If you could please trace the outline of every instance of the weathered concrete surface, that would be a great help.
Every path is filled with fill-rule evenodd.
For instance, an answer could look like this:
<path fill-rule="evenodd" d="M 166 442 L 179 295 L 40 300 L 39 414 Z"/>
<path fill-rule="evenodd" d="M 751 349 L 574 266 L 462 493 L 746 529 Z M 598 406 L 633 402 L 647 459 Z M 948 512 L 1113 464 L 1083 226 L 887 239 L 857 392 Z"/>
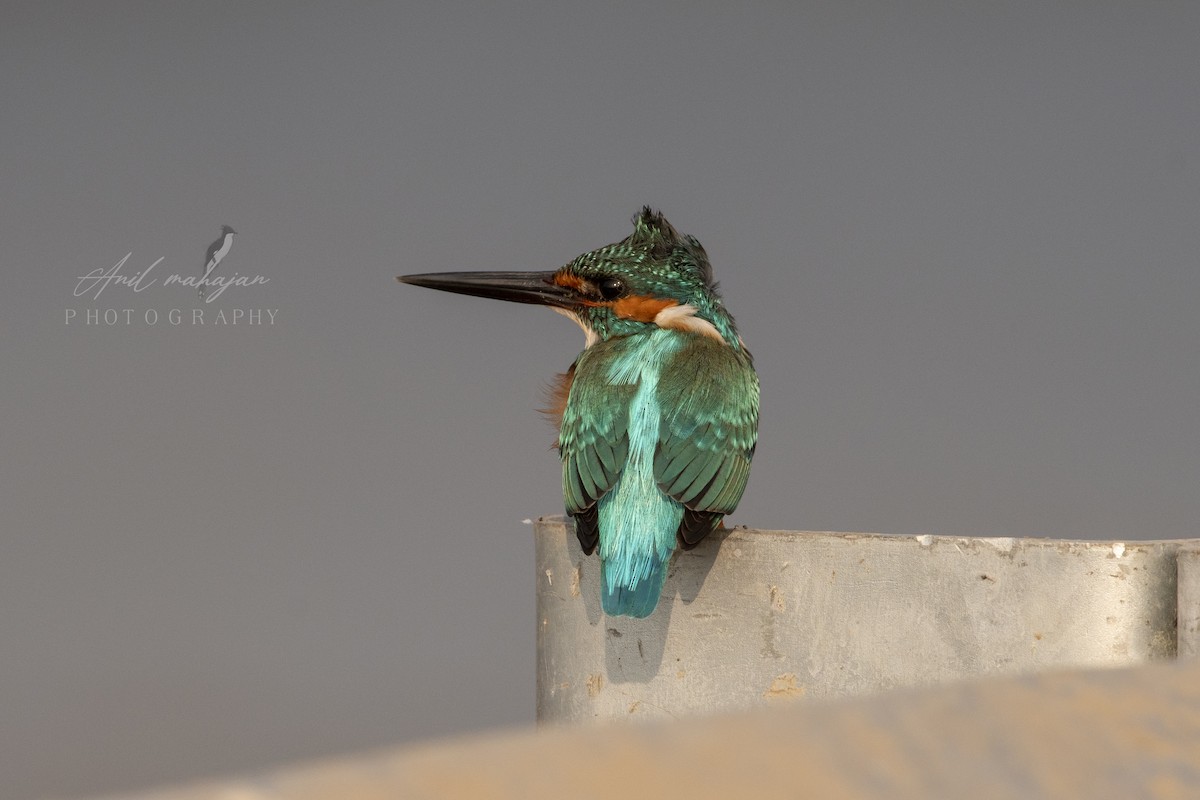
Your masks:
<path fill-rule="evenodd" d="M 1183 548 L 1179 551 L 1177 559 L 1178 571 L 1178 633 L 1177 637 L 1179 658 L 1194 658 L 1200 655 L 1200 549 Z"/>
<path fill-rule="evenodd" d="M 1200 660 L 1137 668 L 995 679 L 823 704 L 796 703 L 732 715 L 663 723 L 555 728 L 436 744 L 272 773 L 244 780 L 137 795 L 137 800 L 556 800 L 611 800 L 614 796 L 696 800 L 711 798 L 901 798 L 1064 798 L 1194 798 L 1200 796 Z"/>
<path fill-rule="evenodd" d="M 646 620 L 604 617 L 599 608 L 599 559 L 582 555 L 570 526 L 561 518 L 544 518 L 535 525 L 538 628 L 538 719 L 551 722 L 685 716 L 756 707 L 797 697 L 831 699 L 988 675 L 1019 674 L 1071 667 L 1121 666 L 1176 657 L 1176 557 L 1181 548 L 1200 548 L 1198 540 L 1112 542 L 736 530 L 717 533 L 694 550 L 676 555 L 659 609 Z M 1200 569 L 1191 602 L 1193 620 L 1200 616 Z"/>

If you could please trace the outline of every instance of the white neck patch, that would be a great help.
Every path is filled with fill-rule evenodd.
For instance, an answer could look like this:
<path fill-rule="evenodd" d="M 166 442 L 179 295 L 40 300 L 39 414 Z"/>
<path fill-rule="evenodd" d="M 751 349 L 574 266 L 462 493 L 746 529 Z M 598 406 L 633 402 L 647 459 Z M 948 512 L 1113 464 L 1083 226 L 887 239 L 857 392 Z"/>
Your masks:
<path fill-rule="evenodd" d="M 654 321 L 658 327 L 690 332 L 710 337 L 727 344 L 724 339 L 712 323 L 696 315 L 697 309 L 689 304 L 667 306 L 655 316 Z"/>
<path fill-rule="evenodd" d="M 566 309 L 553 306 L 550 306 L 551 310 L 564 316 L 578 324 L 585 334 L 585 350 L 598 342 L 599 338 L 595 331 L 589 326 L 576 314 Z"/>

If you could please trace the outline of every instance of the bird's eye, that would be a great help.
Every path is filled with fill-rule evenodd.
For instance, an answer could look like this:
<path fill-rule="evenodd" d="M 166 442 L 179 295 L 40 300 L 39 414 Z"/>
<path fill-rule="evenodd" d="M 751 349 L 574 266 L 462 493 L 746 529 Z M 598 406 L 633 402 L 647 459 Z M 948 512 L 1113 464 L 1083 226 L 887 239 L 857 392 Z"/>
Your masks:
<path fill-rule="evenodd" d="M 625 287 L 621 280 L 613 278 L 607 278 L 598 281 L 596 285 L 602 297 L 606 300 L 613 300 L 618 298 L 624 293 Z"/>

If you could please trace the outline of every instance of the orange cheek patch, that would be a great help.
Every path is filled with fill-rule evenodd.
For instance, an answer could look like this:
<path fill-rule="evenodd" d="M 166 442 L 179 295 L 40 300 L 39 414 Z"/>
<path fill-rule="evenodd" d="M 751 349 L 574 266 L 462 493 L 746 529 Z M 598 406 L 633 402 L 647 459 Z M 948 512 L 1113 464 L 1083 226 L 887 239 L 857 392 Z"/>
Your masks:
<path fill-rule="evenodd" d="M 571 289 L 580 295 L 578 301 L 581 306 L 597 306 L 601 303 L 585 299 L 581 296 L 590 294 L 594 292 L 594 287 L 586 280 L 568 271 L 564 268 L 556 272 L 552 279 L 554 284 L 562 287 Z"/>
<path fill-rule="evenodd" d="M 678 304 L 674 300 L 640 296 L 628 296 L 612 303 L 613 312 L 619 317 L 648 323 L 653 322 L 658 314 L 664 309 Z"/>
<path fill-rule="evenodd" d="M 559 286 L 573 289 L 582 292 L 586 290 L 586 282 L 578 276 L 563 270 L 559 270 L 553 277 L 553 282 Z"/>

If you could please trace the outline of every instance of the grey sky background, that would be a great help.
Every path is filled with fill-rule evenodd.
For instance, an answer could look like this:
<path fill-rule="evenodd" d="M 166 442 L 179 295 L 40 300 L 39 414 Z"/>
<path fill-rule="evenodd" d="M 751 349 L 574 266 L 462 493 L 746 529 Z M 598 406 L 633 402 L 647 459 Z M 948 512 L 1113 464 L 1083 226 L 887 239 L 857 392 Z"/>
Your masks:
<path fill-rule="evenodd" d="M 546 311 L 396 285 L 399 273 L 469 269 L 548 269 L 629 233 L 629 215 L 646 202 L 704 243 L 763 380 L 762 432 L 749 488 L 732 523 L 768 528 L 1129 539 L 1200 536 L 1200 316 L 1200 99 L 1200 8 L 1192 4 L 582 4 L 8 3 L 0 36 L 3 405 L 0 420 L 0 775 L 12 799 L 121 789 L 534 719 L 533 539 L 522 519 L 562 512 L 553 430 L 537 414 L 543 384 L 582 348 L 579 329 Z M 168 274 L 194 274 L 223 222 L 241 233 L 220 271 L 268 278 L 266 285 L 230 288 L 192 325 L 195 290 L 161 285 Z M 111 286 L 96 299 L 73 296 L 78 278 L 129 254 L 128 276 L 162 258 L 146 291 Z M 212 325 L 216 310 L 279 309 L 273 325 Z M 84 325 L 86 309 L 134 309 L 131 325 Z"/>

